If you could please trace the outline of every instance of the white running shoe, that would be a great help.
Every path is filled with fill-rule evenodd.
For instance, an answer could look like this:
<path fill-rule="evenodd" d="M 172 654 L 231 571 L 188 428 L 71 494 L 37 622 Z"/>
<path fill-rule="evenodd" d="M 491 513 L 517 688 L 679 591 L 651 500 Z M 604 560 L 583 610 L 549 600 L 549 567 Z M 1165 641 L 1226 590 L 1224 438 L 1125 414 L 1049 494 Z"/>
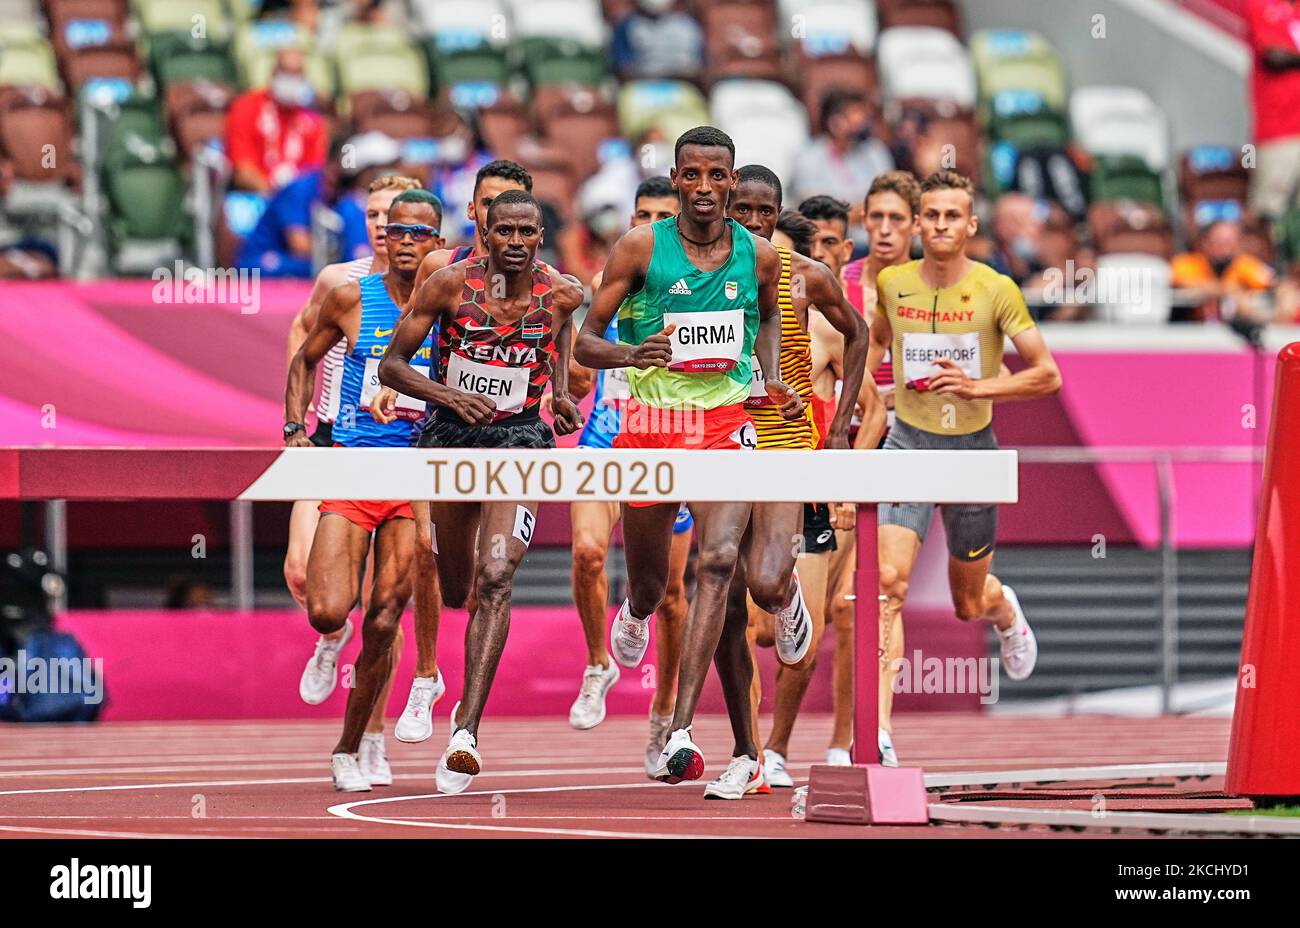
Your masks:
<path fill-rule="evenodd" d="M 438 763 L 438 770 L 433 779 L 438 785 L 438 792 L 451 794 L 464 793 L 474 779 L 466 773 L 459 773 L 447 767 L 447 755 L 451 750 L 451 745 L 447 745 L 447 750 L 442 752 L 442 758 Z M 455 742 L 456 732 L 456 715 L 461 710 L 459 701 L 451 709 L 451 739 Z"/>
<path fill-rule="evenodd" d="M 645 754 L 645 770 L 648 778 L 655 779 L 655 772 L 658 767 L 660 756 L 667 741 L 672 720 L 672 715 L 664 716 L 657 716 L 651 713 L 649 721 L 650 732 Z"/>
<path fill-rule="evenodd" d="M 794 783 L 786 768 L 786 758 L 778 752 L 765 749 L 763 753 L 763 766 L 768 784 L 775 788 L 794 788 Z"/>
<path fill-rule="evenodd" d="M 1023 681 L 1031 675 L 1035 667 L 1038 654 L 1036 638 L 1028 622 L 1015 592 L 1008 585 L 1003 584 L 1003 592 L 1006 599 L 1012 606 L 1016 615 L 1015 622 L 1007 631 L 996 630 L 1000 640 L 1002 664 L 1009 678 L 1014 681 Z"/>
<path fill-rule="evenodd" d="M 852 766 L 852 762 L 850 752 L 844 748 L 827 748 L 826 757 L 826 765 L 841 767 Z"/>
<path fill-rule="evenodd" d="M 878 728 L 878 748 L 880 756 L 880 762 L 882 766 L 895 767 L 899 767 L 899 761 L 892 742 L 891 734 L 883 728 Z"/>
<path fill-rule="evenodd" d="M 606 667 L 591 665 L 586 668 L 578 697 L 572 705 L 569 716 L 569 722 L 572 727 L 579 730 L 587 730 L 593 728 L 602 722 L 606 716 L 606 708 L 605 699 L 607 691 L 617 683 L 621 675 L 617 666 L 612 662 Z"/>
<path fill-rule="evenodd" d="M 722 775 L 707 785 L 704 792 L 704 798 L 734 800 L 738 800 L 755 791 L 763 784 L 763 766 L 756 760 L 744 755 L 732 758 Z"/>
<path fill-rule="evenodd" d="M 420 743 L 432 736 L 433 730 L 432 709 L 445 693 L 445 686 L 440 670 L 436 678 L 416 676 L 413 680 L 407 703 L 394 729 L 396 738 L 405 743 Z"/>
<path fill-rule="evenodd" d="M 806 654 L 811 643 L 813 635 L 812 621 L 804 603 L 796 570 L 793 576 L 795 587 L 794 596 L 789 606 L 775 614 L 775 642 L 778 658 L 787 665 L 797 664 Z"/>
<path fill-rule="evenodd" d="M 686 780 L 694 780 L 702 777 L 705 767 L 704 756 L 697 745 L 690 739 L 690 727 L 673 731 L 660 756 L 654 775 L 656 780 L 673 784 Z"/>
<path fill-rule="evenodd" d="M 611 652 L 615 660 L 623 666 L 630 669 L 638 666 L 643 658 L 649 642 L 649 617 L 639 620 L 631 616 L 629 602 L 625 600 L 611 626 Z"/>
<path fill-rule="evenodd" d="M 334 753 L 331 759 L 331 764 L 334 786 L 337 791 L 348 792 L 360 792 L 371 791 L 372 785 L 362 772 L 355 756 L 345 753 Z"/>
<path fill-rule="evenodd" d="M 393 776 L 386 752 L 386 746 L 383 734 L 367 734 L 363 735 L 358 754 L 358 763 L 363 775 L 372 786 L 392 786 Z"/>
<path fill-rule="evenodd" d="M 322 636 L 318 639 L 313 656 L 309 660 L 300 679 L 300 698 L 309 705 L 320 705 L 332 694 L 337 684 L 339 654 L 352 638 L 354 630 L 353 624 L 349 618 L 345 623 L 342 636 L 335 641 Z"/>

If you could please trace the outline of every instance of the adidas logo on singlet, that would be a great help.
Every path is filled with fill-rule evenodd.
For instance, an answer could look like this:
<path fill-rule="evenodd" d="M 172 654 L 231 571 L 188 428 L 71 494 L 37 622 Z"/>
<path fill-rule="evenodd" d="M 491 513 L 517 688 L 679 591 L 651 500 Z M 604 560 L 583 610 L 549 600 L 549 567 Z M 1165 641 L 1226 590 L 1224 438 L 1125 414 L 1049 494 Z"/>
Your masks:
<path fill-rule="evenodd" d="M 692 292 L 685 282 L 684 278 L 680 278 L 668 291 L 669 294 L 688 295 L 692 295 Z"/>

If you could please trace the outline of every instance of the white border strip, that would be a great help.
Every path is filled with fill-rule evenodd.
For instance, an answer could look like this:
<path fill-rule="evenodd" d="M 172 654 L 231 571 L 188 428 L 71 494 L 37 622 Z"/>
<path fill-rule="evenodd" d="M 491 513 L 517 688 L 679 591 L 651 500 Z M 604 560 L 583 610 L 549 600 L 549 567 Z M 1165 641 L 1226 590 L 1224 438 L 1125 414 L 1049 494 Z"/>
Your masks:
<path fill-rule="evenodd" d="M 937 773 L 924 775 L 927 789 L 963 786 L 991 788 L 1011 785 L 1022 786 L 1026 785 L 1115 779 L 1120 780 L 1144 780 L 1164 778 L 1188 779 L 1224 775 L 1226 771 L 1226 762 L 1191 762 L 1187 763 L 1165 763 L 1025 769 L 962 773 Z"/>
<path fill-rule="evenodd" d="M 1178 813 L 1109 811 L 1032 809 L 982 805 L 976 806 L 947 803 L 931 803 L 929 807 L 931 820 L 965 824 L 1034 825 L 1092 830 L 1131 830 L 1216 835 L 1300 836 L 1300 819 L 1257 815 L 1239 816 L 1220 813 Z"/>

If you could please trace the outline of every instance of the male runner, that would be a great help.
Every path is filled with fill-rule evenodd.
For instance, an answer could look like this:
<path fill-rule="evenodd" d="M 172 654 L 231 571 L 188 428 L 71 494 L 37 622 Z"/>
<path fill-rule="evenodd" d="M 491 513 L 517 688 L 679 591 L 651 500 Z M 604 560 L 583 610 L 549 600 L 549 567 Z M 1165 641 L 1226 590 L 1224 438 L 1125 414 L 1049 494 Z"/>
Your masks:
<path fill-rule="evenodd" d="M 620 677 L 617 665 L 610 660 L 606 644 L 608 584 L 605 568 L 611 534 L 621 515 L 621 503 L 606 501 L 576 501 L 571 503 L 573 571 L 572 578 L 574 601 L 581 620 L 589 657 L 580 692 L 570 711 L 570 725 L 581 730 L 593 728 L 605 718 L 605 695 Z M 646 773 L 652 777 L 667 738 L 675 701 L 681 630 L 687 608 L 684 576 L 691 546 L 693 523 L 688 507 L 681 506 L 674 526 L 667 586 L 659 614 L 655 691 L 650 710 L 650 733 L 645 755 Z M 579 448 L 610 448 L 621 427 L 622 405 L 630 396 L 625 370 L 613 368 L 595 374 L 572 360 L 570 364 L 570 396 L 579 401 L 593 383 L 595 388 L 593 410 L 579 438 Z M 656 176 L 643 181 L 637 188 L 630 229 L 677 215 L 679 201 L 667 177 Z M 613 343 L 618 341 L 617 320 L 612 320 L 604 336 Z M 592 287 L 598 289 L 604 272 L 597 272 Z"/>
<path fill-rule="evenodd" d="M 819 601 L 824 599 L 826 555 L 830 524 L 825 504 L 755 503 L 745 541 L 749 555 L 737 568 L 728 597 L 728 619 L 715 659 L 738 745 L 730 767 L 706 787 L 706 798 L 735 799 L 763 788 L 763 766 L 757 757 L 756 718 L 758 678 L 748 629 L 751 623 L 745 594 L 747 585 L 757 602 L 762 586 L 779 584 L 793 573 L 798 587 L 810 578 L 809 593 Z M 837 330 L 847 356 L 864 371 L 868 338 L 866 323 L 844 298 L 834 271 L 796 251 L 778 244 L 782 265 L 779 302 L 782 310 L 781 375 L 805 399 L 804 415 L 791 421 L 778 414 L 758 388 L 750 389 L 750 413 L 758 434 L 758 449 L 778 448 L 811 450 L 823 442 L 813 421 L 810 341 L 807 332 L 810 310 L 815 305 Z M 797 213 L 780 213 L 781 181 L 766 167 L 751 165 L 739 169 L 740 181 L 731 200 L 730 215 L 755 234 L 771 241 L 782 219 L 806 230 Z M 775 616 L 774 628 L 769 626 L 784 671 L 795 667 L 810 669 L 821 634 L 819 615 L 806 608 L 804 596 L 798 591 L 791 607 Z M 830 447 L 845 447 L 855 393 L 847 392 L 831 422 L 823 424 Z M 808 578 L 795 572 L 796 558 Z"/>
<path fill-rule="evenodd" d="M 385 273 L 389 263 L 383 236 L 391 203 L 400 192 L 422 186 L 416 178 L 388 174 L 371 181 L 365 203 L 366 228 L 374 256 L 326 266 L 317 277 L 307 303 L 294 318 L 289 335 L 289 359 L 291 363 L 318 318 L 320 308 L 331 289 L 371 273 Z M 319 501 L 299 500 L 294 503 L 291 514 L 288 548 L 284 564 L 284 575 L 290 591 L 299 605 L 306 609 L 306 569 L 311 545 L 320 516 Z M 331 695 L 337 683 L 339 654 L 354 632 L 349 619 L 337 633 L 320 636 L 300 679 L 300 697 L 310 705 L 319 705 Z M 332 347 L 320 364 L 322 391 L 316 431 L 311 435 L 311 443 L 321 447 L 332 446 L 331 427 L 339 413 L 341 368 L 348 343 L 342 339 Z M 375 782 L 392 779 L 381 750 L 387 700 L 397 665 L 395 660 L 389 679 L 367 727 L 367 737 L 363 739 L 360 756 L 362 771 Z M 393 649 L 400 656 L 405 639 L 399 626 Z M 286 438 L 306 426 L 300 422 L 286 423 Z"/>
<path fill-rule="evenodd" d="M 990 449 L 998 447 L 990 426 L 993 402 L 1051 396 L 1061 388 L 1061 375 L 1013 280 L 965 256 L 966 240 L 977 232 L 972 183 L 952 170 L 931 174 L 921 185 L 919 222 L 924 258 L 881 270 L 877 279 L 877 310 L 868 365 L 874 373 L 889 348 L 897 385 L 896 420 L 883 447 L 890 449 Z M 990 573 L 996 534 L 996 505 L 941 505 L 949 552 L 949 582 L 957 618 L 992 622 L 999 635 L 1003 665 L 1012 681 L 1031 675 L 1037 658 L 1037 643 L 1013 590 Z M 882 639 L 882 727 L 891 732 L 892 684 L 903 649 L 901 614 L 912 570 L 934 510 L 933 503 L 881 503 L 878 530 Z M 1004 338 L 1010 338 L 1026 367 L 1015 374 L 1001 371 Z"/>
<path fill-rule="evenodd" d="M 416 524 L 415 569 L 418 580 L 415 589 L 415 626 L 417 642 L 417 664 L 406 706 L 395 728 L 396 738 L 407 743 L 417 743 L 428 739 L 433 733 L 432 708 L 446 691 L 436 660 L 436 648 L 441 602 L 431 529 L 428 500 L 410 501 Z M 532 191 L 532 178 L 524 168 L 513 161 L 496 160 L 482 166 L 476 175 L 472 198 L 466 205 L 466 217 L 475 221 L 475 243 L 450 249 L 439 248 L 426 256 L 420 267 L 413 292 L 417 292 L 432 273 L 450 264 L 487 253 L 485 234 L 487 210 L 495 197 L 507 190 Z M 372 403 L 372 413 L 378 421 L 390 421 L 397 392 L 384 388 Z M 423 431 L 416 439 L 422 440 Z"/>
<path fill-rule="evenodd" d="M 825 763 L 835 766 L 851 765 L 850 749 L 853 731 L 853 632 L 855 612 L 856 537 L 856 505 L 832 505 L 836 548 L 831 554 L 826 613 L 836 632 L 833 678 L 834 727 Z M 870 256 L 846 266 L 840 272 L 850 302 L 873 318 L 875 313 L 875 279 L 880 269 L 908 261 L 921 188 L 909 171 L 893 171 L 877 176 L 864 199 L 864 217 L 871 244 Z M 841 338 L 825 320 L 815 313 L 811 318 L 814 387 L 819 413 L 832 407 L 843 380 L 844 363 Z M 892 417 L 892 371 L 882 364 L 875 376 L 863 379 L 859 401 L 865 416 L 854 440 L 856 448 L 875 448 L 888 425 L 881 403 Z M 813 215 L 819 232 L 815 246 L 829 266 L 837 267 L 848 251 L 835 246 L 846 235 L 847 211 L 830 198 L 817 197 L 800 205 Z M 798 703 L 783 702 L 778 680 L 777 704 L 769 747 L 774 756 L 766 759 L 774 784 L 782 785 L 786 751 Z M 898 764 L 888 732 L 883 727 L 878 730 L 878 747 L 884 764 Z M 874 415 L 865 415 L 867 409 L 874 409 Z"/>
<path fill-rule="evenodd" d="M 362 741 L 362 729 L 378 703 L 394 662 L 391 650 L 410 593 L 414 530 L 409 503 L 323 501 L 307 569 L 307 610 L 312 626 L 325 635 L 341 630 L 357 597 L 362 567 L 374 535 L 375 569 L 362 631 L 363 646 L 356 665 L 355 684 L 348 697 L 343 732 L 331 759 L 336 790 L 361 791 L 392 782 L 370 781 L 355 759 Z M 286 394 L 286 415 L 289 422 L 300 422 L 306 410 L 315 367 L 340 338 L 348 340 L 339 395 L 351 412 L 336 419 L 332 435 L 336 444 L 355 447 L 406 446 L 422 407 L 410 397 L 399 398 L 400 421 L 382 425 L 361 414 L 378 388 L 376 369 L 409 296 L 421 259 L 440 243 L 441 204 L 430 192 L 412 189 L 394 198 L 384 236 L 390 269 L 338 287 L 327 296 L 310 333 L 292 362 Z M 418 347 L 426 379 L 432 359 L 432 339 Z M 289 446 L 310 446 L 307 436 L 299 430 L 287 436 Z M 382 734 L 375 748 L 383 754 Z"/>
<path fill-rule="evenodd" d="M 615 245 L 574 349 L 577 362 L 593 369 L 628 368 L 630 397 L 615 448 L 755 448 L 756 437 L 744 404 L 751 390 L 751 357 L 756 354 L 768 375 L 764 388 L 788 418 L 802 414 L 800 395 L 779 378 L 780 317 L 777 302 L 781 260 L 776 250 L 725 215 L 726 204 L 737 183 L 733 141 L 722 131 L 708 126 L 691 129 L 677 139 L 670 179 L 681 203 L 679 215 L 630 230 Z M 688 503 L 698 527 L 697 591 L 685 619 L 676 705 L 669 738 L 655 772 L 656 779 L 674 783 L 702 776 L 705 758 L 690 737 L 691 723 L 708 667 L 723 630 L 725 599 L 752 504 L 748 501 Z M 628 504 L 623 512 L 629 594 L 611 628 L 612 656 L 625 667 L 637 667 L 647 649 L 649 616 L 660 607 L 668 579 L 672 527 L 679 507 L 674 503 Z M 775 611 L 787 608 L 797 592 L 791 575 L 780 590 L 761 590 L 765 604 Z M 619 344 L 604 336 L 617 311 Z"/>
<path fill-rule="evenodd" d="M 486 213 L 488 255 L 452 264 L 433 273 L 414 295 L 378 371 L 383 383 L 435 406 L 421 439 L 423 448 L 554 448 L 552 429 L 540 418 L 540 401 L 547 384 L 553 380 L 552 407 L 556 429 L 564 434 L 580 428 L 583 419 L 568 394 L 569 319 L 583 301 L 582 288 L 534 258 L 543 234 L 541 207 L 529 193 L 512 190 L 497 195 Z M 477 746 L 478 727 L 509 629 L 513 577 L 532 537 L 538 503 L 448 503 L 445 498 L 430 503 L 440 583 L 445 603 L 459 609 L 474 595 L 467 632 L 465 690 L 451 714 L 451 737 L 437 769 L 437 787 L 443 793 L 461 793 L 483 766 Z M 411 368 L 411 358 L 436 324 L 440 331 L 439 382 L 429 381 Z"/>

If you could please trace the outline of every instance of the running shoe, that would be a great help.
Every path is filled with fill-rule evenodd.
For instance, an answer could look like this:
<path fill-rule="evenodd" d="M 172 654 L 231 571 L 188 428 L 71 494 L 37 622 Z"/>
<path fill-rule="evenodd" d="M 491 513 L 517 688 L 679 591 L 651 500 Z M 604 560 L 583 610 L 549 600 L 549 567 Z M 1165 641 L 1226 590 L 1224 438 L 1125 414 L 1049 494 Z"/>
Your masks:
<path fill-rule="evenodd" d="M 606 693 L 619 681 L 620 673 L 617 666 L 611 662 L 608 667 L 593 665 L 586 667 L 579 694 L 570 709 L 569 722 L 572 727 L 579 730 L 587 730 L 593 728 L 602 722 L 606 716 Z"/>
<path fill-rule="evenodd" d="M 418 743 L 427 740 L 433 733 L 432 709 L 445 693 L 445 685 L 440 670 L 437 677 L 414 677 L 407 703 L 394 729 L 395 736 L 400 741 L 407 743 Z"/>
<path fill-rule="evenodd" d="M 625 600 L 612 624 L 611 631 L 611 652 L 618 663 L 629 669 L 637 667 L 642 661 L 649 642 L 649 617 L 637 619 L 630 614 L 629 602 Z"/>
<path fill-rule="evenodd" d="M 654 776 L 656 780 L 673 784 L 686 780 L 695 780 L 702 777 L 705 767 L 704 757 L 698 746 L 694 744 L 690 737 L 690 726 L 673 732 L 660 755 Z"/>
<path fill-rule="evenodd" d="M 372 786 L 360 769 L 357 759 L 354 755 L 343 753 L 334 753 L 331 759 L 331 764 L 334 787 L 337 791 L 348 792 L 360 792 L 371 791 Z"/>
<path fill-rule="evenodd" d="M 813 631 L 811 618 L 805 606 L 796 570 L 793 576 L 795 587 L 794 597 L 788 607 L 775 614 L 775 642 L 778 658 L 787 665 L 797 664 L 805 655 L 812 641 Z"/>
<path fill-rule="evenodd" d="M 474 738 L 467 731 L 457 728 L 456 718 L 460 704 L 459 702 L 453 707 L 450 726 L 453 734 L 448 746 L 441 758 L 436 771 L 435 781 L 439 792 L 446 794 L 457 794 L 465 791 L 472 782 L 473 776 L 462 771 L 454 770 L 449 766 L 449 760 L 455 753 L 458 758 L 458 763 L 467 757 L 481 765 L 481 759 L 477 752 Z M 465 755 L 466 746 L 471 753 Z"/>
<path fill-rule="evenodd" d="M 1016 616 L 1013 625 L 1005 631 L 996 630 L 1000 640 L 1002 664 L 1009 678 L 1014 681 L 1023 681 L 1031 675 L 1035 667 L 1038 654 L 1036 638 L 1028 622 L 1015 592 L 1010 586 L 1003 584 L 1003 592 L 1006 599 L 1012 606 Z"/>
<path fill-rule="evenodd" d="M 882 728 L 878 728 L 878 747 L 881 765 L 889 767 L 899 767 L 899 761 L 892 742 L 892 737 L 890 733 Z"/>
<path fill-rule="evenodd" d="M 738 757 L 733 757 L 725 771 L 716 779 L 707 785 L 704 792 L 705 799 L 739 800 L 748 794 L 757 792 L 763 783 L 763 768 L 759 761 L 743 755 Z"/>
<path fill-rule="evenodd" d="M 645 754 L 645 770 L 648 777 L 656 780 L 655 772 L 658 767 L 660 756 L 668 739 L 669 731 L 672 720 L 672 715 L 662 716 L 651 714 L 649 721 L 650 732 Z"/>
<path fill-rule="evenodd" d="M 826 756 L 826 765 L 831 766 L 851 766 L 852 762 L 850 753 L 847 749 L 831 747 L 827 749 Z"/>
<path fill-rule="evenodd" d="M 338 659 L 342 650 L 352 638 L 354 630 L 353 624 L 349 618 L 345 623 L 342 636 L 335 641 L 322 636 L 318 639 L 313 656 L 307 663 L 300 680 L 300 698 L 309 705 L 320 705 L 332 694 L 337 684 L 338 674 Z"/>
<path fill-rule="evenodd" d="M 778 752 L 771 750 L 763 750 L 763 764 L 766 781 L 773 788 L 794 788 L 794 783 L 786 768 L 786 758 Z"/>
<path fill-rule="evenodd" d="M 393 776 L 386 752 L 385 740 L 382 733 L 372 734 L 363 734 L 358 756 L 358 763 L 362 773 L 372 786 L 392 786 Z"/>

